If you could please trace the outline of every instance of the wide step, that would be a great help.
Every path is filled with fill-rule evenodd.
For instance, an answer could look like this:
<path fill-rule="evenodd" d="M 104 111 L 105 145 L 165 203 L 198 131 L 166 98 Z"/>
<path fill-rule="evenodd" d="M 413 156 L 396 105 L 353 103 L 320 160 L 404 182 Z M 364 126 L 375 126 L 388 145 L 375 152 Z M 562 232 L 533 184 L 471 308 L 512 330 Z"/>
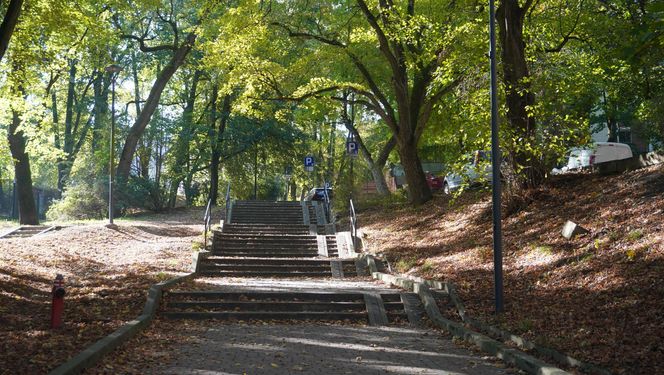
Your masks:
<path fill-rule="evenodd" d="M 237 320 L 315 320 L 319 321 L 340 320 L 347 320 L 366 323 L 371 321 L 368 311 L 367 295 L 363 293 L 343 292 L 271 292 L 249 291 L 235 292 L 213 291 L 171 291 L 164 294 L 165 301 L 162 316 L 173 319 L 214 319 Z M 383 303 L 388 324 L 418 323 L 421 316 L 421 306 L 416 306 L 417 296 L 412 293 L 381 293 L 377 299 Z"/>

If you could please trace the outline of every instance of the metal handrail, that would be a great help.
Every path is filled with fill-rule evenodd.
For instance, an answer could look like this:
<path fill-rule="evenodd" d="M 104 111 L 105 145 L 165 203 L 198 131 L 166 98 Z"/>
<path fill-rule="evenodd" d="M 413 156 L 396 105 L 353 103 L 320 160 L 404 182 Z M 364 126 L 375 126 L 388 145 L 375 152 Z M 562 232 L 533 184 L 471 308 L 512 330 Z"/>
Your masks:
<path fill-rule="evenodd" d="M 329 196 L 328 189 L 327 187 L 324 187 L 324 201 L 325 205 L 324 206 L 326 218 L 328 223 L 332 222 L 331 221 L 331 201 Z"/>
<path fill-rule="evenodd" d="M 231 197 L 230 199 L 231 186 L 231 183 L 229 182 L 227 187 L 225 199 L 225 212 L 224 221 L 226 222 L 228 221 L 230 206 Z"/>
<path fill-rule="evenodd" d="M 211 227 L 212 199 L 209 199 L 206 209 L 204 217 L 204 249 L 208 248 L 207 247 L 207 243 L 208 233 Z"/>
<path fill-rule="evenodd" d="M 357 236 L 358 228 L 357 217 L 352 198 L 351 200 L 350 198 L 349 210 L 350 222 L 350 230 L 351 236 L 353 243 L 353 250 L 357 249 Z"/>

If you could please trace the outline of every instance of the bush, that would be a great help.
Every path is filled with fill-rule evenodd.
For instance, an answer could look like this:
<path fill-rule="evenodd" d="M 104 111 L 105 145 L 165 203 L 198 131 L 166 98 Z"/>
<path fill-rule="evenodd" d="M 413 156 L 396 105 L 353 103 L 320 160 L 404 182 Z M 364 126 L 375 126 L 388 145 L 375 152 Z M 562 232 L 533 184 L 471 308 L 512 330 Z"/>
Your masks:
<path fill-rule="evenodd" d="M 100 219 L 105 217 L 108 208 L 103 189 L 90 184 L 76 184 L 68 187 L 61 199 L 53 201 L 46 215 L 49 220 L 73 220 Z"/>
<path fill-rule="evenodd" d="M 121 212 L 125 212 L 129 209 L 133 208 L 146 209 L 157 212 L 163 210 L 166 206 L 168 195 L 164 187 L 160 186 L 156 182 L 146 178 L 140 177 L 131 177 L 126 185 L 117 183 L 117 189 L 116 208 Z"/>

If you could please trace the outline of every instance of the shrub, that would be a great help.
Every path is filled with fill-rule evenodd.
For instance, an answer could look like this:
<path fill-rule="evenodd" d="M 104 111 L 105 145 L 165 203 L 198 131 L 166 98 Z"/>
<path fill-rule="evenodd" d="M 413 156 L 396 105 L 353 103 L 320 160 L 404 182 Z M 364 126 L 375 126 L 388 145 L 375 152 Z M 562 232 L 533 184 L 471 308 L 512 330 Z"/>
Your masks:
<path fill-rule="evenodd" d="M 106 198 L 103 190 L 92 184 L 76 184 L 68 187 L 64 193 L 62 198 L 53 202 L 47 213 L 47 218 L 51 220 L 73 220 L 100 219 L 106 216 L 108 207 Z"/>

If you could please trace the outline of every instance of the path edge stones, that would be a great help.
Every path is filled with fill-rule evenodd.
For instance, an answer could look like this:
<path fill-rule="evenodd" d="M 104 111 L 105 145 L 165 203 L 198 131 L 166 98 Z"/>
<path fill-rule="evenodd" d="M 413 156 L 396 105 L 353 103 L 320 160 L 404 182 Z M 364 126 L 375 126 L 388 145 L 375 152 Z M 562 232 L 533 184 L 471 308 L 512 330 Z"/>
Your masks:
<path fill-rule="evenodd" d="M 105 355 L 126 342 L 142 330 L 148 327 L 151 322 L 154 318 L 159 307 L 164 288 L 167 288 L 196 276 L 198 272 L 200 262 L 204 256 L 203 252 L 197 252 L 193 254 L 192 267 L 192 272 L 169 280 L 160 282 L 151 286 L 148 291 L 146 302 L 144 306 L 143 313 L 135 319 L 127 323 L 88 347 L 75 356 L 48 373 L 48 375 L 69 375 L 78 374 L 85 369 L 96 365 Z"/>
<path fill-rule="evenodd" d="M 425 283 L 402 277 L 379 272 L 373 256 L 363 253 L 360 258 L 365 261 L 373 278 L 414 292 L 420 297 L 428 316 L 434 324 L 455 336 L 474 345 L 479 349 L 508 363 L 530 374 L 541 375 L 562 375 L 570 373 L 523 352 L 509 347 L 500 342 L 480 333 L 467 329 L 461 324 L 447 319 L 443 317 L 429 288 Z"/>

